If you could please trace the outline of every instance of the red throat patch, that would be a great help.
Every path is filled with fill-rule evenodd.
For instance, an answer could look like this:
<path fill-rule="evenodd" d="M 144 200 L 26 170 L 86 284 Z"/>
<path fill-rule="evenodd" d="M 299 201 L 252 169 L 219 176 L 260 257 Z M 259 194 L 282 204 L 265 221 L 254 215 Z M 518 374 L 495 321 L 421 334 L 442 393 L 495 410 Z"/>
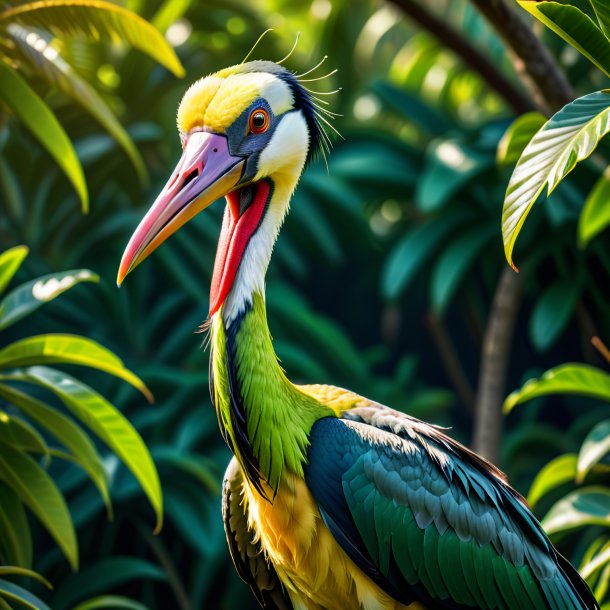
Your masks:
<path fill-rule="evenodd" d="M 209 316 L 214 315 L 223 303 L 232 287 L 239 265 L 248 242 L 258 227 L 264 212 L 270 189 L 270 185 L 266 180 L 256 183 L 256 191 L 253 201 L 244 213 L 239 216 L 239 190 L 233 191 L 226 196 L 227 202 L 217 249 L 211 286 Z"/>

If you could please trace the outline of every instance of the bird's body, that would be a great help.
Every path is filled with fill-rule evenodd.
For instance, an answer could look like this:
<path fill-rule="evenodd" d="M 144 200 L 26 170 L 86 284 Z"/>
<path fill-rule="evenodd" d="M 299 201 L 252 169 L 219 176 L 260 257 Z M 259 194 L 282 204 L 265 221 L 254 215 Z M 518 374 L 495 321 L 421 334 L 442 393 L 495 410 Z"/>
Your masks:
<path fill-rule="evenodd" d="M 226 472 L 223 491 L 223 513 L 228 543 L 236 567 L 263 607 L 279 610 L 533 610 L 598 610 L 598 604 L 574 568 L 558 554 L 523 501 L 495 467 L 454 441 L 437 428 L 342 389 L 329 386 L 299 386 L 290 382 L 278 363 L 267 324 L 264 291 L 266 269 L 292 193 L 307 159 L 324 140 L 320 111 L 294 75 L 272 62 L 251 62 L 216 73 L 195 83 L 183 98 L 177 118 L 185 151 L 174 174 L 130 241 L 119 272 L 119 280 L 186 221 L 222 195 L 228 200 L 215 262 L 210 301 L 211 331 L 210 390 L 223 437 L 235 456 Z"/>

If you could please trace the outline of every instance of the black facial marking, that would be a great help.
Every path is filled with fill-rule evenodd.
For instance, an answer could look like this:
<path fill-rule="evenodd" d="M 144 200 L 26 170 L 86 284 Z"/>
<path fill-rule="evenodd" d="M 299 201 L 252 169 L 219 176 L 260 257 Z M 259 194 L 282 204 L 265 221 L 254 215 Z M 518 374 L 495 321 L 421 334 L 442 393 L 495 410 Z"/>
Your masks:
<path fill-rule="evenodd" d="M 256 191 L 257 185 L 251 184 L 240 189 L 239 196 L 239 201 L 240 215 L 244 213 L 247 208 L 252 204 Z"/>

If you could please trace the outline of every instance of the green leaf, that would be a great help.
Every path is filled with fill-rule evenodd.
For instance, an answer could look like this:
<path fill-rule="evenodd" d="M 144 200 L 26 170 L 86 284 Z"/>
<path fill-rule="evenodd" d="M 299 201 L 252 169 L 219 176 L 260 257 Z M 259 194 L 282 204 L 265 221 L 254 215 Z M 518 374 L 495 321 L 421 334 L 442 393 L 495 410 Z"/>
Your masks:
<path fill-rule="evenodd" d="M 71 143 L 66 133 L 51 110 L 19 74 L 5 63 L 0 61 L 0 97 L 38 140 L 54 159 L 72 183 L 80 199 L 83 211 L 88 211 L 88 197 L 87 188 L 82 168 Z"/>
<path fill-rule="evenodd" d="M 29 456 L 6 445 L 0 444 L 0 476 L 14 491 L 43 524 L 62 550 L 74 570 L 78 565 L 78 552 L 76 538 L 72 521 L 63 497 L 47 473 Z"/>
<path fill-rule="evenodd" d="M 541 523 L 543 527 L 549 535 L 572 530 L 587 525 L 598 525 L 610 527 L 610 490 L 600 486 L 591 486 L 573 491 L 553 505 L 544 518 Z"/>
<path fill-rule="evenodd" d="M 610 419 L 599 422 L 589 433 L 582 444 L 578 457 L 577 472 L 577 481 L 582 482 L 590 470 L 604 458 L 610 451 Z"/>
<path fill-rule="evenodd" d="M 49 450 L 42 436 L 24 420 L 12 413 L 9 415 L 0 409 L 0 441 L 10 445 L 17 449 L 30 452 L 45 454 L 48 456 Z"/>
<path fill-rule="evenodd" d="M 468 219 L 468 215 L 461 212 L 455 212 L 451 211 L 438 218 L 430 220 L 413 229 L 408 233 L 394 246 L 387 259 L 382 270 L 381 282 L 382 292 L 387 299 L 393 299 L 399 296 L 407 287 L 414 276 L 452 231 L 461 223 Z"/>
<path fill-rule="evenodd" d="M 125 42 L 145 53 L 178 76 L 184 76 L 184 70 L 172 47 L 156 28 L 135 13 L 115 4 L 101 0 L 46 0 L 42 2 L 31 2 L 8 8 L 0 13 L 0 24 L 5 21 L 52 32 L 56 36 L 66 36 L 83 35 L 93 40 L 98 40 L 103 36 L 116 43 Z"/>
<path fill-rule="evenodd" d="M 0 597 L 13 601 L 32 610 L 51 610 L 45 603 L 25 589 L 15 584 L 0 578 Z"/>
<path fill-rule="evenodd" d="M 586 396 L 610 402 L 610 375 L 594 367 L 578 363 L 567 363 L 549 370 L 541 378 L 528 380 L 521 389 L 510 394 L 503 405 L 504 412 L 509 412 L 517 405 L 537 397 L 553 394 L 572 394 Z"/>
<path fill-rule="evenodd" d="M 8 576 L 12 575 L 21 576 L 26 576 L 32 578 L 36 580 L 44 585 L 49 589 L 53 588 L 50 582 L 38 573 L 30 569 L 25 568 L 18 566 L 0 566 L 0 576 Z"/>
<path fill-rule="evenodd" d="M 76 423 L 58 411 L 46 404 L 22 392 L 4 384 L 0 384 L 0 395 L 50 432 L 71 452 L 77 462 L 87 473 L 100 492 L 110 515 L 111 507 L 106 473 L 101 459 L 95 447 L 89 438 Z M 9 375 L 0 375 L 0 379 L 11 379 L 19 381 L 31 381 L 27 371 L 17 371 Z"/>
<path fill-rule="evenodd" d="M 582 97 L 567 105 L 553 116 L 534 136 L 523 152 L 512 175 L 507 190 L 502 215 L 502 230 L 506 257 L 509 263 L 514 266 L 512 259 L 514 244 L 528 213 L 545 186 L 549 195 L 563 178 L 575 167 L 577 163 L 590 155 L 596 147 L 599 141 L 610 129 L 610 95 L 605 90 Z"/>
<path fill-rule="evenodd" d="M 123 363 L 116 355 L 96 342 L 86 338 L 75 335 L 63 334 L 47 334 L 29 337 L 12 343 L 0 350 L 0 369 L 15 368 L 32 365 L 61 363 L 82 365 L 100 370 L 124 380 L 143 393 L 151 403 L 153 399 L 152 395 L 144 383 L 133 373 L 126 368 Z"/>
<path fill-rule="evenodd" d="M 479 226 L 459 236 L 444 249 L 432 273 L 431 284 L 431 298 L 433 306 L 438 312 L 443 313 L 451 300 L 461 281 L 477 257 L 496 231 L 496 227 L 490 226 Z"/>
<path fill-rule="evenodd" d="M 81 603 L 72 610 L 109 610 L 113 609 L 122 610 L 148 610 L 148 607 L 127 597 L 110 595 L 104 595 Z"/>
<path fill-rule="evenodd" d="M 589 0 L 594 10 L 598 20 L 600 26 L 606 37 L 606 38 L 610 38 L 610 6 L 606 0 Z"/>
<path fill-rule="evenodd" d="M 533 136 L 543 125 L 547 120 L 540 112 L 529 112 L 520 116 L 513 121 L 502 137 L 498 145 L 497 150 L 496 161 L 499 166 L 514 166 L 518 160 L 526 146 Z"/>
<path fill-rule="evenodd" d="M 99 282 L 99 276 L 86 269 L 78 269 L 55 274 L 46 275 L 21 285 L 8 294 L 0 303 L 0 331 L 20 320 L 34 311 L 44 304 L 52 300 L 79 283 L 84 282 Z"/>
<path fill-rule="evenodd" d="M 587 58 L 608 76 L 610 76 L 610 43 L 602 31 L 592 19 L 577 7 L 559 2 L 550 2 L 546 1 L 540 2 L 533 0 L 518 0 L 521 7 L 538 19 Z"/>
<path fill-rule="evenodd" d="M 591 240 L 610 224 L 610 168 L 609 166 L 596 182 L 592 190 L 588 195 L 579 218 L 578 229 L 579 246 L 584 249 Z"/>
<path fill-rule="evenodd" d="M 67 408 L 105 442 L 124 463 L 137 479 L 148 497 L 155 511 L 157 519 L 157 531 L 161 529 L 163 517 L 163 506 L 162 493 L 157 471 L 144 442 L 133 426 L 113 405 L 87 385 L 64 373 L 45 367 L 33 367 L 24 371 L 24 380 L 37 384 L 51 391 L 63 401 Z"/>
<path fill-rule="evenodd" d="M 32 543 L 30 530 L 26 514 L 23 505 L 13 490 L 0 480 L 0 542 L 5 560 L 12 564 L 27 568 L 31 567 L 32 559 Z"/>
<path fill-rule="evenodd" d="M 135 144 L 110 109 L 104 100 L 91 84 L 81 77 L 57 52 L 52 42 L 33 30 L 12 23 L 6 28 L 15 46 L 15 51 L 19 58 L 24 60 L 50 84 L 63 92 L 79 104 L 96 119 L 121 146 L 130 159 L 142 183 L 146 183 L 148 179 L 147 171 L 143 160 Z"/>
<path fill-rule="evenodd" d="M 28 254 L 29 250 L 26 246 L 16 246 L 0 254 L 0 294 L 2 294 Z"/>
<path fill-rule="evenodd" d="M 527 498 L 528 503 L 533 508 L 544 495 L 564 484 L 575 480 L 577 459 L 576 454 L 563 454 L 552 460 L 541 469 L 537 474 L 531 485 Z"/>
<path fill-rule="evenodd" d="M 153 452 L 153 456 L 158 464 L 166 463 L 182 471 L 196 479 L 213 494 L 220 495 L 221 490 L 216 475 L 210 467 L 209 460 L 202 456 L 184 453 L 173 447 L 157 447 Z"/>
<path fill-rule="evenodd" d="M 595 555 L 591 560 L 581 567 L 579 571 L 581 575 L 584 579 L 587 579 L 610 562 L 610 547 L 606 547 L 605 549 Z"/>
<path fill-rule="evenodd" d="M 572 316 L 576 307 L 581 291 L 580 282 L 572 280 L 563 280 L 552 284 L 538 299 L 531 315 L 529 327 L 531 341 L 539 351 L 545 351 L 552 346 L 564 330 Z"/>

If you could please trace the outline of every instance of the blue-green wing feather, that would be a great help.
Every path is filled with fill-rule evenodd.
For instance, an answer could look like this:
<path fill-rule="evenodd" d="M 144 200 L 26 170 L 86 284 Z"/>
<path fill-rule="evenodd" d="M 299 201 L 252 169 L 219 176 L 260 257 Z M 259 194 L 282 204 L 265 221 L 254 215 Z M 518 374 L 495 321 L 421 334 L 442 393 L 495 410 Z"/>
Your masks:
<path fill-rule="evenodd" d="M 592 610 L 599 608 L 590 591 L 573 567 L 558 554 L 520 496 L 505 483 L 501 472 L 433 427 L 385 407 L 373 405 L 348 411 L 342 419 L 325 418 L 313 425 L 305 478 L 326 523 L 338 542 L 355 563 L 389 594 L 402 603 L 420 602 L 438 609 L 479 608 L 489 610 Z"/>

